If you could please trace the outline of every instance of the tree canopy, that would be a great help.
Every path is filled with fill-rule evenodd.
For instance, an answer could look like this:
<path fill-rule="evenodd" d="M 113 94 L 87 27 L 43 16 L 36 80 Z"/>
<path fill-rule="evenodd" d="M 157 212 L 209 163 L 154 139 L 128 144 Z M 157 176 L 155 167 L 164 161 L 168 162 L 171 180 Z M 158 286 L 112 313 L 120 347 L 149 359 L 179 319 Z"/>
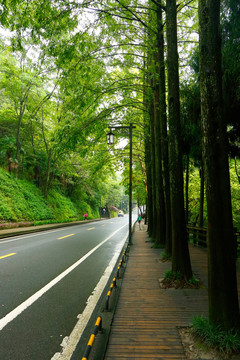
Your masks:
<path fill-rule="evenodd" d="M 237 0 L 216 1 L 215 6 L 213 0 L 184 0 L 178 3 L 174 0 L 84 0 L 78 1 L 48 0 L 40 1 L 10 0 L 0 4 L 0 165 L 15 177 L 36 183 L 46 199 L 52 190 L 58 188 L 76 203 L 83 201 L 95 209 L 107 204 L 121 208 L 124 197 L 128 192 L 129 142 L 122 145 L 128 134 L 123 131 L 116 133 L 117 146 L 111 148 L 106 145 L 106 133 L 110 126 L 134 124 L 133 139 L 133 188 L 138 205 L 147 204 L 148 232 L 157 245 L 164 245 L 169 256 L 172 256 L 172 270 L 189 279 L 192 273 L 188 250 L 186 225 L 188 221 L 209 225 L 210 214 L 216 213 L 210 199 L 211 192 L 210 185 L 217 188 L 214 178 L 210 182 L 210 154 L 217 143 L 224 159 L 224 176 L 228 177 L 228 155 L 239 179 L 240 131 L 238 117 L 240 106 L 239 16 L 240 8 Z M 204 7 L 212 9 L 218 32 L 216 51 L 223 62 L 214 62 L 213 57 L 208 57 L 208 63 L 204 64 L 204 51 L 212 56 L 214 42 L 209 42 L 211 31 L 203 25 Z M 210 134 L 207 130 L 214 120 L 214 115 L 207 117 L 207 98 L 215 96 L 217 90 L 220 94 L 209 108 L 217 109 L 217 104 L 221 103 L 221 115 L 216 122 L 216 133 L 211 134 L 212 144 L 209 149 Z M 228 227 L 232 235 L 232 216 L 235 225 L 239 226 L 238 204 L 234 199 L 233 212 L 229 205 L 220 216 L 228 216 Z M 226 204 L 231 203 L 230 186 L 227 196 L 224 183 L 217 197 L 222 198 L 221 190 L 227 197 Z M 226 146 L 217 141 L 220 127 Z M 208 92 L 202 83 L 208 78 L 212 80 Z M 192 189 L 198 180 L 198 192 Z M 209 71 L 220 74 L 215 79 Z M 218 233 L 222 234 L 222 227 L 218 223 Z M 222 162 L 215 161 L 214 165 L 222 166 Z M 232 194 L 237 196 L 234 184 Z M 197 180 L 196 173 L 199 169 L 200 173 Z"/>

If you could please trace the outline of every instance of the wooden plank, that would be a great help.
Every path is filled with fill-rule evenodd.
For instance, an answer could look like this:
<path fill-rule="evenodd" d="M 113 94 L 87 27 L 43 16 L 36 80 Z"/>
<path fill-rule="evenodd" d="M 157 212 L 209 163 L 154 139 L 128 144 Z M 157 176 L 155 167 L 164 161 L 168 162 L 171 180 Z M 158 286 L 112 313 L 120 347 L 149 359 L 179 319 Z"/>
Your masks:
<path fill-rule="evenodd" d="M 161 249 L 151 249 L 151 243 L 146 243 L 147 237 L 146 232 L 142 232 L 141 237 L 135 237 L 135 233 L 132 240 L 137 243 L 131 247 L 118 304 L 112 324 L 110 337 L 105 359 L 108 360 L 116 360 L 133 359 L 137 360 L 146 359 L 182 360 L 187 358 L 185 358 L 184 350 L 177 330 L 177 326 L 186 326 L 190 324 L 193 315 L 207 315 L 208 309 L 208 298 L 206 289 L 197 290 L 164 290 L 159 287 L 159 278 L 164 277 L 165 271 L 171 268 L 171 264 L 158 261 L 161 257 Z M 203 261 L 200 256 L 199 249 L 195 249 L 193 255 L 197 271 L 200 272 L 204 269 L 204 274 L 207 273 L 207 262 L 206 255 L 203 251 Z"/>

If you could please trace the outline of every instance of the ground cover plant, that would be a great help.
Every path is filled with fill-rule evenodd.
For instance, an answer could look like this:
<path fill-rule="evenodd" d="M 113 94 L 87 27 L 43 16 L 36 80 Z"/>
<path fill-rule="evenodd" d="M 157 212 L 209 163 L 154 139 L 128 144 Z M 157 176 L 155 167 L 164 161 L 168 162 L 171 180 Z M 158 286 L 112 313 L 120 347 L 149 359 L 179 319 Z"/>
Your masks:
<path fill-rule="evenodd" d="M 192 326 L 192 333 L 202 341 L 207 347 L 211 347 L 215 348 L 223 353 L 228 354 L 232 354 L 238 352 L 240 355 L 240 331 L 232 329 L 227 331 L 222 329 L 221 326 L 217 326 L 213 324 L 209 323 L 208 319 L 203 317 L 193 317 Z"/>
<path fill-rule="evenodd" d="M 200 279 L 199 279 L 194 275 L 189 279 L 188 280 L 184 279 L 180 272 L 174 272 L 171 270 L 169 270 L 165 272 L 164 280 L 163 278 L 160 283 L 161 288 L 166 289 L 170 288 L 181 289 L 189 288 L 192 289 L 198 289 L 203 286 L 203 285 Z"/>

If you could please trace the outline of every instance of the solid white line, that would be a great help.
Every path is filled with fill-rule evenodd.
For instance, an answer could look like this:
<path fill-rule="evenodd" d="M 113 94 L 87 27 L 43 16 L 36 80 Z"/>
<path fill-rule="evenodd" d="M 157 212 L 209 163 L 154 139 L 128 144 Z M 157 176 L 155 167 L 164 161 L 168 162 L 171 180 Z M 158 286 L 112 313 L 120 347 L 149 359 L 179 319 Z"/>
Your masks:
<path fill-rule="evenodd" d="M 91 250 L 80 259 L 67 269 L 50 282 L 42 288 L 17 307 L 0 320 L 0 330 L 2 330 L 7 324 L 13 320 L 36 301 L 45 293 L 71 272 L 92 254 L 100 247 L 111 238 L 124 227 L 128 224 L 125 224 L 125 225 L 118 229 L 114 232 L 108 237 Z"/>
<path fill-rule="evenodd" d="M 75 349 L 82 336 L 84 330 L 89 321 L 89 320 L 104 289 L 111 275 L 117 260 L 119 256 L 125 242 L 128 236 L 128 231 L 126 235 L 121 242 L 113 257 L 109 263 L 97 285 L 94 290 L 92 295 L 88 298 L 87 304 L 82 314 L 78 316 L 78 320 L 74 328 L 69 337 L 66 337 L 64 342 L 61 345 L 63 348 L 61 353 L 57 353 L 53 356 L 51 360 L 70 360 Z"/>

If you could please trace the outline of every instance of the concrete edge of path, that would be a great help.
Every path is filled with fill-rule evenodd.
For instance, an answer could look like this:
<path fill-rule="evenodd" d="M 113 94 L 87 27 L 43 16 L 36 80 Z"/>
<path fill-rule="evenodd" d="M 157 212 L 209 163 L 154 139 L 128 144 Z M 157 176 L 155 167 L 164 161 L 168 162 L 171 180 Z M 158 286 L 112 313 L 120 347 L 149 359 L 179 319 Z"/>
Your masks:
<path fill-rule="evenodd" d="M 129 236 L 127 236 L 126 240 L 123 245 L 115 265 L 106 285 L 98 302 L 80 339 L 72 355 L 68 360 L 78 360 L 82 359 L 91 335 L 93 332 L 97 318 L 100 316 L 102 319 L 102 325 L 101 336 L 96 336 L 95 340 L 92 347 L 89 357 L 89 359 L 99 360 L 103 360 L 104 358 L 108 343 L 113 319 L 116 309 L 121 290 L 122 283 L 124 274 L 128 259 L 128 255 L 124 257 L 126 258 L 121 269 L 119 278 L 117 278 L 117 285 L 114 289 L 112 294 L 110 298 L 109 310 L 105 310 L 106 296 L 113 279 L 116 275 L 117 270 L 125 248 L 127 249 Z M 132 231 L 134 232 L 136 221 L 132 225 Z M 58 360 L 67 360 L 67 359 L 59 357 L 61 358 Z"/>
<path fill-rule="evenodd" d="M 86 220 L 76 222 L 48 224 L 42 225 L 31 226 L 27 227 L 13 228 L 0 230 L 0 241 L 5 239 L 5 238 L 24 235 L 24 234 L 28 234 L 49 230 L 60 228 L 73 226 L 78 225 L 82 225 L 98 221 L 107 220 L 104 218 L 100 218 L 102 219 L 95 219 L 84 221 Z"/>

